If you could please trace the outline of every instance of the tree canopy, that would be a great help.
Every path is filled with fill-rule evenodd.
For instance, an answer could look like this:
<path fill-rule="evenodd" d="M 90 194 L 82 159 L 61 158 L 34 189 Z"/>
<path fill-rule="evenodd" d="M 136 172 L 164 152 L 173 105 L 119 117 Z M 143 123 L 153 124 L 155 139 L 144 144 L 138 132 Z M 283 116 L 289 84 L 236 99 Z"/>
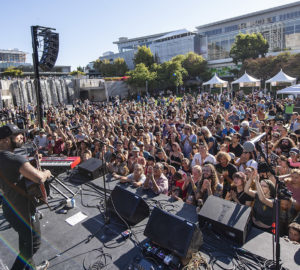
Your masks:
<path fill-rule="evenodd" d="M 134 61 L 135 66 L 136 66 L 141 63 L 143 63 L 146 67 L 150 67 L 153 65 L 154 61 L 154 57 L 151 51 L 151 49 L 145 46 L 139 46 L 138 49 L 139 50 L 135 53 L 133 61 Z"/>
<path fill-rule="evenodd" d="M 131 76 L 130 77 L 128 80 L 128 83 L 133 85 L 137 87 L 145 87 L 146 81 L 150 84 L 156 79 L 157 75 L 155 71 L 150 71 L 146 66 L 144 63 L 141 63 L 137 64 L 135 69 L 128 72 L 127 75 Z"/>
<path fill-rule="evenodd" d="M 182 63 L 183 68 L 185 68 L 188 73 L 189 76 L 192 77 L 203 77 L 203 74 L 206 72 L 207 68 L 207 63 L 205 59 L 201 56 L 193 52 L 189 52 L 185 57 Z"/>
<path fill-rule="evenodd" d="M 9 67 L 3 72 L 3 76 L 18 77 L 22 76 L 23 74 L 22 70 L 20 70 L 14 67 Z"/>
<path fill-rule="evenodd" d="M 85 75 L 85 73 L 81 71 L 77 70 L 75 70 L 71 72 L 70 71 L 69 75 L 74 76 L 81 76 Z"/>
<path fill-rule="evenodd" d="M 245 70 L 250 74 L 254 76 L 263 80 L 267 80 L 277 74 L 281 69 L 290 76 L 294 77 L 298 77 L 300 70 L 300 54 L 282 53 L 276 56 L 269 56 L 264 58 L 250 59 L 245 60 L 240 71 L 241 75 Z"/>
<path fill-rule="evenodd" d="M 78 66 L 77 69 L 77 71 L 84 72 L 84 67 Z"/>
<path fill-rule="evenodd" d="M 246 34 L 241 33 L 236 36 L 235 41 L 231 48 L 230 53 L 230 57 L 232 57 L 234 63 L 243 62 L 247 59 L 250 58 L 256 59 L 260 56 L 264 57 L 268 51 L 269 45 L 267 41 L 263 36 L 261 33 L 258 33 Z"/>
<path fill-rule="evenodd" d="M 127 71 L 128 71 L 128 67 L 124 59 L 122 58 L 116 58 L 112 63 L 107 59 L 101 60 L 97 59 L 94 63 L 94 67 L 102 76 L 107 77 L 120 76 L 124 76 Z"/>

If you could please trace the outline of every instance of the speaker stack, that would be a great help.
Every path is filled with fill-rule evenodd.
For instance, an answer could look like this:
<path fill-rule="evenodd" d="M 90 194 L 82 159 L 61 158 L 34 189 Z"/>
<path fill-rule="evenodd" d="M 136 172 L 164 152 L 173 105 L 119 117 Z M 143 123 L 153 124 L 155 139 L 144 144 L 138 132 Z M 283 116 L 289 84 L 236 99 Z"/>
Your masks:
<path fill-rule="evenodd" d="M 57 33 L 52 32 L 49 30 L 45 32 L 44 37 L 44 44 L 43 53 L 41 58 L 39 62 L 39 66 L 45 71 L 50 71 L 54 66 L 56 62 L 58 56 L 59 48 L 59 34 Z"/>

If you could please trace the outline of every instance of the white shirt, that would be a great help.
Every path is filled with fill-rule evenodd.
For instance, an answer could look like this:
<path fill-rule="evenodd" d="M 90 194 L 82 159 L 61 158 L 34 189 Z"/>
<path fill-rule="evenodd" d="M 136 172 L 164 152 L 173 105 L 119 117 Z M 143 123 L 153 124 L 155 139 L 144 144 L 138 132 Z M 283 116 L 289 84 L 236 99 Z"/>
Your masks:
<path fill-rule="evenodd" d="M 253 159 L 249 160 L 246 164 L 246 167 L 252 167 L 256 169 L 256 171 L 258 167 L 258 163 L 254 160 Z M 238 169 L 240 172 L 245 172 L 245 169 L 243 165 L 240 165 Z M 237 161 L 238 163 L 240 159 L 238 159 Z"/>
<path fill-rule="evenodd" d="M 194 157 L 192 161 L 192 167 L 196 165 L 197 165 L 196 160 L 199 160 L 201 166 L 202 165 L 205 163 L 205 162 L 210 163 L 214 165 L 216 164 L 216 160 L 214 156 L 210 154 L 205 158 L 203 162 L 202 163 L 202 158 L 200 154 L 201 153 L 196 153 L 194 156 Z"/>

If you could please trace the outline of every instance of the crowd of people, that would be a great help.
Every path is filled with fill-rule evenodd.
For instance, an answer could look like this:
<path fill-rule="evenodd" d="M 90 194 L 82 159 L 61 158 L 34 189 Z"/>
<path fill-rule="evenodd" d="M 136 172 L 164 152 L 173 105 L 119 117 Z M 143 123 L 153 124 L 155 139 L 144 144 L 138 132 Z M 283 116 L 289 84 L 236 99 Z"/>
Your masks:
<path fill-rule="evenodd" d="M 276 179 L 273 172 L 283 184 L 283 190 L 279 192 L 280 202 L 280 235 L 296 243 L 300 243 L 300 219 L 298 214 L 300 209 L 300 115 L 292 110 L 294 101 L 287 99 L 274 99 L 270 96 L 260 96 L 250 95 L 229 99 L 227 95 L 212 96 L 206 92 L 195 96 L 187 94 L 182 97 L 171 96 L 165 97 L 142 97 L 138 101 L 113 99 L 109 102 L 93 103 L 87 101 L 74 100 L 73 106 L 52 106 L 44 110 L 43 128 L 37 128 L 34 106 L 29 104 L 26 108 L 5 108 L 5 112 L 11 120 L 17 115 L 21 115 L 23 120 L 17 122 L 28 129 L 27 140 L 34 141 L 42 155 L 81 156 L 81 163 L 91 158 L 103 159 L 110 174 L 121 182 L 128 182 L 137 188 L 150 189 L 157 194 L 161 193 L 195 206 L 198 212 L 210 195 L 217 196 L 230 201 L 252 207 L 252 224 L 265 231 L 271 232 L 274 219 L 274 201 L 276 194 Z"/>

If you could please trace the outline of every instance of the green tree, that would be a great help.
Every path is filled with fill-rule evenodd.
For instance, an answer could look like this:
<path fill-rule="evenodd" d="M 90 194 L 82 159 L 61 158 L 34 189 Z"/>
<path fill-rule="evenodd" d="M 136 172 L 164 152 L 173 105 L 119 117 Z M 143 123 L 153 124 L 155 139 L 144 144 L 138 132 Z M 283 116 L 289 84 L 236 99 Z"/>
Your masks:
<path fill-rule="evenodd" d="M 85 73 L 78 70 L 75 70 L 71 72 L 70 71 L 69 75 L 74 76 L 84 76 L 85 74 Z"/>
<path fill-rule="evenodd" d="M 23 74 L 24 73 L 20 70 L 14 67 L 9 67 L 3 72 L 3 76 L 18 77 L 22 76 Z"/>
<path fill-rule="evenodd" d="M 182 62 L 183 69 L 184 67 L 188 73 L 189 77 L 203 77 L 203 74 L 207 72 L 207 63 L 203 57 L 193 52 L 189 52 L 185 57 L 185 58 Z"/>
<path fill-rule="evenodd" d="M 157 75 L 155 71 L 154 72 L 149 70 L 147 66 L 143 63 L 141 63 L 136 65 L 135 69 L 128 72 L 126 74 L 131 77 L 128 79 L 128 83 L 133 86 L 138 87 L 145 87 L 146 85 L 146 81 L 147 81 L 149 86 L 151 86 L 154 81 L 155 80 L 156 80 Z"/>
<path fill-rule="evenodd" d="M 275 75 L 282 69 L 288 75 L 293 77 L 297 77 L 300 72 L 300 54 L 291 54 L 286 52 L 280 54 L 276 56 L 269 56 L 264 58 L 250 59 L 245 60 L 240 71 L 240 75 L 244 73 L 245 70 L 250 74 L 254 76 L 263 80 L 267 80 Z"/>
<path fill-rule="evenodd" d="M 154 62 L 154 57 L 150 49 L 151 48 L 149 48 L 145 46 L 140 46 L 139 45 L 138 50 L 135 54 L 133 61 L 134 60 L 135 67 L 136 66 L 141 63 L 142 63 L 147 67 L 151 67 L 151 66 Z"/>
<path fill-rule="evenodd" d="M 176 61 L 180 62 L 182 64 L 185 59 L 186 59 L 186 55 L 180 54 L 181 55 L 177 55 L 170 60 L 174 62 Z"/>
<path fill-rule="evenodd" d="M 97 59 L 94 63 L 94 67 L 101 75 L 105 77 L 124 76 L 128 70 L 127 64 L 123 58 L 116 58 L 112 64 L 108 59 L 101 60 Z"/>
<path fill-rule="evenodd" d="M 243 34 L 241 33 L 236 36 L 235 41 L 231 48 L 230 53 L 230 57 L 232 57 L 234 63 L 243 62 L 247 59 L 250 58 L 256 59 L 260 56 L 264 57 L 265 55 L 268 51 L 269 45 L 267 41 L 262 35 L 261 33 Z"/>
<path fill-rule="evenodd" d="M 77 69 L 77 71 L 84 72 L 84 67 L 78 66 Z"/>
<path fill-rule="evenodd" d="M 157 74 L 160 85 L 164 88 L 171 87 L 178 87 L 179 85 L 183 85 L 183 80 L 188 74 L 186 70 L 184 69 L 179 61 L 171 61 L 173 60 L 165 62 L 158 67 Z"/>
<path fill-rule="evenodd" d="M 113 65 L 114 67 L 115 72 L 115 76 L 124 76 L 128 70 L 128 67 L 124 59 L 125 58 L 116 58 L 114 61 Z"/>

